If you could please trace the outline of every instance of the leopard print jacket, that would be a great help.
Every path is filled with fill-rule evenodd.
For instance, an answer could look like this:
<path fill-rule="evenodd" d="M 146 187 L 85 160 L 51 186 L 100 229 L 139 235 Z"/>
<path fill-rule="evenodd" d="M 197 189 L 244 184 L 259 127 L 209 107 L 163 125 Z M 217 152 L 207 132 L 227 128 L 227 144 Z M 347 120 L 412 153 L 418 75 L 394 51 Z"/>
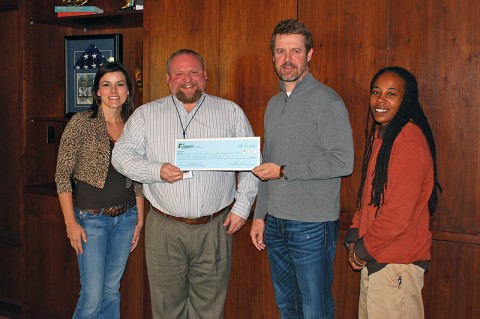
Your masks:
<path fill-rule="evenodd" d="M 96 118 L 91 118 L 91 111 L 85 111 L 74 115 L 66 126 L 61 139 L 58 153 L 55 180 L 58 193 L 72 192 L 72 178 L 83 181 L 97 188 L 103 188 L 107 176 L 110 160 L 110 140 L 103 112 L 100 107 Z M 142 185 L 133 181 L 136 197 L 143 197 L 143 192 Z M 130 179 L 126 178 L 126 188 L 131 187 L 132 183 Z"/>

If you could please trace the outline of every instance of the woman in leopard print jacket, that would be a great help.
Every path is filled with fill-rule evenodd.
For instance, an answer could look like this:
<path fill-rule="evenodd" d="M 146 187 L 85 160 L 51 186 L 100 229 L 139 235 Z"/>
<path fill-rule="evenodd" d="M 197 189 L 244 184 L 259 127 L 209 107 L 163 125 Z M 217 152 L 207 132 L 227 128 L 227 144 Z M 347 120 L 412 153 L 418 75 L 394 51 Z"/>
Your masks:
<path fill-rule="evenodd" d="M 67 235 L 77 255 L 79 266 L 81 288 L 80 295 L 73 318 L 120 318 L 120 283 L 130 252 L 136 248 L 144 222 L 144 202 L 141 184 L 135 183 L 116 171 L 111 164 L 111 153 L 116 140 L 120 137 L 125 123 L 133 109 L 134 94 L 132 82 L 125 67 L 117 62 L 107 62 L 97 71 L 92 88 L 93 102 L 87 111 L 75 114 L 67 125 L 62 136 L 58 155 L 55 179 L 60 203 L 65 220 Z"/>

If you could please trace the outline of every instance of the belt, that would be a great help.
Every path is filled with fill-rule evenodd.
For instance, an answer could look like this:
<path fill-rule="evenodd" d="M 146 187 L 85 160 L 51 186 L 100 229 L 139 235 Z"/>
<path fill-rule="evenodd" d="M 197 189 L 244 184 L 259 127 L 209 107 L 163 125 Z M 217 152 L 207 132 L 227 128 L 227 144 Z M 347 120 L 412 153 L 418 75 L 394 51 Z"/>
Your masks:
<path fill-rule="evenodd" d="M 174 216 L 163 212 L 153 206 L 151 206 L 154 211 L 167 218 L 190 225 L 197 225 L 206 224 L 208 223 L 215 218 L 219 216 L 231 208 L 231 204 L 230 206 L 225 207 L 211 215 L 199 217 L 200 218 L 186 218 Z"/>
<path fill-rule="evenodd" d="M 92 214 L 103 215 L 107 215 L 112 217 L 116 217 L 124 213 L 131 208 L 135 206 L 134 204 L 119 204 L 121 205 L 117 205 L 109 207 L 104 208 L 88 209 L 80 209 L 81 212 L 87 212 Z"/>

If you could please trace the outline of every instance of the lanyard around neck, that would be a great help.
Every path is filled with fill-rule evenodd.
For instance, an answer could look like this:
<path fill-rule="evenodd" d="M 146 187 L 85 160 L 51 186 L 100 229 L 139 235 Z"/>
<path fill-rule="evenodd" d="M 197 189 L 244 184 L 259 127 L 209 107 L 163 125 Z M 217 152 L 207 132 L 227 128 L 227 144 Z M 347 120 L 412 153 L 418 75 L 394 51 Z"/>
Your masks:
<path fill-rule="evenodd" d="M 189 121 L 185 127 L 183 125 L 180 114 L 178 108 L 172 93 L 172 100 L 175 106 L 176 112 L 177 110 L 177 115 L 182 128 L 183 135 L 183 139 L 187 138 L 186 137 L 186 131 L 194 118 L 202 105 L 206 97 L 206 95 L 204 95 L 203 99 L 197 108 L 191 119 Z"/>

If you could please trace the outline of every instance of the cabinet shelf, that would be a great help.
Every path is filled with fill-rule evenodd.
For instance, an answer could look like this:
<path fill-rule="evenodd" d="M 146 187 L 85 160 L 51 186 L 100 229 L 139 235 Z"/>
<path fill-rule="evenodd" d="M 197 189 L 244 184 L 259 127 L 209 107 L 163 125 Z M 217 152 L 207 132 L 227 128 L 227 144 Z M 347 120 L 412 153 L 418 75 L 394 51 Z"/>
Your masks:
<path fill-rule="evenodd" d="M 0 5 L 0 11 L 18 10 L 18 5 L 19 7 L 18 1 L 20 0 L 3 0 L 1 4 Z"/>
<path fill-rule="evenodd" d="M 56 122 L 69 123 L 67 122 L 71 119 L 70 118 L 52 117 L 32 117 L 30 120 L 31 123 L 40 122 Z"/>
<path fill-rule="evenodd" d="M 131 10 L 133 11 L 115 12 L 111 13 L 95 14 L 84 16 L 58 17 L 52 18 L 53 19 L 37 20 L 33 21 L 33 23 L 45 24 L 63 26 L 91 30 L 107 28 L 114 28 L 118 27 L 125 28 L 130 28 L 143 27 L 143 10 Z"/>
<path fill-rule="evenodd" d="M 52 196 L 57 196 L 56 186 L 55 182 L 51 182 L 51 183 L 38 184 L 32 185 L 26 185 L 26 192 L 30 194 L 34 194 Z"/>

